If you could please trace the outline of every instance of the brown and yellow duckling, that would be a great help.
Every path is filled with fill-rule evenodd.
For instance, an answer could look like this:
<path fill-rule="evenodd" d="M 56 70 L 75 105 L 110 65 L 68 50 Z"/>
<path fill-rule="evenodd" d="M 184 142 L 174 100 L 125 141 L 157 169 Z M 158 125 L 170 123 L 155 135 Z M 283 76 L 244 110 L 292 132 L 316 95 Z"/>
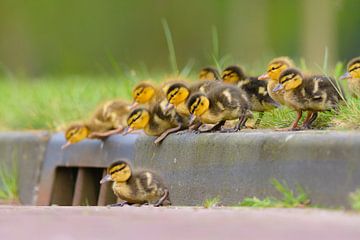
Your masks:
<path fill-rule="evenodd" d="M 152 172 L 148 171 L 133 171 L 127 162 L 123 160 L 118 160 L 110 165 L 107 169 L 107 175 L 102 178 L 100 182 L 101 184 L 105 183 L 109 181 L 113 181 L 112 189 L 113 189 L 114 194 L 120 199 L 124 201 L 117 204 L 110 205 L 113 206 L 120 206 L 136 204 L 152 204 L 156 207 L 166 205 L 171 205 L 168 188 L 164 184 L 162 180 L 159 176 Z"/>
<path fill-rule="evenodd" d="M 353 97 L 358 98 L 360 97 L 360 56 L 349 61 L 348 65 L 347 66 L 347 71 L 343 76 L 342 74 L 341 79 L 347 79 L 348 83 L 348 87 Z"/>
<path fill-rule="evenodd" d="M 221 83 L 217 81 L 207 80 L 202 80 L 204 81 L 200 81 L 190 84 L 190 85 L 182 82 L 172 83 L 174 84 L 170 85 L 167 91 L 166 96 L 168 103 L 168 105 L 176 107 L 175 108 L 177 113 L 183 116 L 189 116 L 190 114 L 186 105 L 186 103 L 190 95 L 197 92 L 206 93 L 208 92 L 215 87 L 221 85 Z"/>
<path fill-rule="evenodd" d="M 190 97 L 187 103 L 187 107 L 191 115 L 191 121 L 197 118 L 204 124 L 216 124 L 211 130 L 225 130 L 221 129 L 227 120 L 235 120 L 239 119 L 239 121 L 236 125 L 233 131 L 237 131 L 241 129 L 244 125 L 248 117 L 252 116 L 250 109 L 250 104 L 246 93 L 240 89 L 230 85 L 222 84 L 210 90 L 207 94 L 201 93 L 196 93 L 191 96 Z M 224 131 L 230 131 L 229 129 Z"/>
<path fill-rule="evenodd" d="M 250 77 L 246 76 L 243 70 L 238 66 L 229 66 L 222 72 L 222 76 L 223 82 L 237 86 L 245 92 L 247 93 L 251 108 L 250 106 L 251 111 L 255 111 L 260 113 L 259 117 L 256 122 L 255 127 L 259 124 L 263 115 L 265 111 L 269 111 L 272 110 L 280 105 L 270 97 L 267 89 L 268 81 L 259 81 L 257 77 Z"/>
<path fill-rule="evenodd" d="M 87 138 L 94 138 L 103 139 L 111 135 L 119 133 L 123 131 L 126 126 L 126 122 L 128 115 L 130 111 L 130 103 L 122 100 L 112 100 L 114 101 L 109 101 L 97 108 L 90 120 L 83 123 L 76 123 L 69 126 L 65 131 L 65 136 L 67 143 L 62 146 L 63 149 L 70 145 L 81 141 Z"/>
<path fill-rule="evenodd" d="M 126 134 L 135 130 L 143 130 L 146 135 L 153 136 L 159 136 L 154 142 L 156 144 L 160 143 L 166 136 L 177 131 L 181 130 L 188 125 L 182 123 L 187 122 L 186 119 L 182 119 L 179 115 L 177 115 L 174 109 L 171 110 L 164 114 L 160 104 L 156 104 L 149 109 L 143 108 L 138 108 L 132 111 L 129 115 L 127 122 L 127 128 L 123 134 Z"/>
<path fill-rule="evenodd" d="M 293 109 L 297 112 L 297 116 L 290 128 L 282 129 L 285 130 L 298 130 L 298 123 L 302 116 L 303 111 L 307 111 L 307 115 L 303 123 L 303 128 L 308 130 L 317 117 L 319 112 L 335 109 L 341 99 L 340 94 L 341 90 L 335 88 L 335 80 L 322 75 L 314 75 L 306 77 L 298 70 L 293 68 L 289 68 L 281 73 L 279 77 L 279 83 L 273 90 L 274 92 L 279 91 L 284 91 L 283 95 L 285 103 L 287 106 Z"/>
<path fill-rule="evenodd" d="M 153 104 L 158 103 L 164 100 L 165 99 L 165 95 L 161 88 L 150 82 L 141 82 L 134 87 L 132 91 L 132 97 L 133 99 L 132 110 L 140 104 L 141 105 L 149 106 Z"/>
<path fill-rule="evenodd" d="M 209 66 L 210 67 L 205 67 L 200 70 L 199 79 L 202 80 L 221 80 L 221 77 L 217 69 Z"/>
<path fill-rule="evenodd" d="M 257 78 L 260 80 L 268 80 L 267 89 L 267 91 L 271 98 L 281 105 L 285 105 L 285 103 L 282 91 L 274 92 L 273 89 L 278 85 L 279 81 L 279 77 L 282 71 L 291 67 L 294 67 L 293 61 L 290 58 L 286 57 L 280 57 L 274 59 L 270 61 L 267 68 L 267 72 Z"/>

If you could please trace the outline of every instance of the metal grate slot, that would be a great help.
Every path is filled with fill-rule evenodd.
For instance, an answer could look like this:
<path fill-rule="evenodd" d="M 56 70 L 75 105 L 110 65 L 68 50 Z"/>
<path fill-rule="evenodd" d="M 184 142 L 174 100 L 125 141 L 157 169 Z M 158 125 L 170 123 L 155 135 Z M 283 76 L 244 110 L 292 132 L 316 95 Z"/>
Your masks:
<path fill-rule="evenodd" d="M 84 206 L 97 206 L 98 198 L 100 190 L 100 185 L 99 183 L 102 177 L 103 169 L 95 168 L 79 168 L 76 181 L 74 195 L 72 205 L 77 206 L 81 205 Z"/>
<path fill-rule="evenodd" d="M 72 205 L 75 185 L 75 181 L 77 176 L 78 168 L 72 168 L 58 167 L 56 170 L 56 175 L 55 180 L 53 185 L 53 189 L 51 197 L 51 204 L 66 206 Z"/>
<path fill-rule="evenodd" d="M 106 173 L 106 169 L 102 168 L 82 167 L 78 168 L 72 167 L 58 167 L 56 170 L 55 179 L 53 187 L 53 191 L 51 197 L 51 204 L 54 204 L 64 206 L 95 206 L 97 205 L 102 206 L 114 203 L 116 203 L 116 198 L 112 191 L 110 182 L 105 184 L 100 185 L 100 180 Z"/>

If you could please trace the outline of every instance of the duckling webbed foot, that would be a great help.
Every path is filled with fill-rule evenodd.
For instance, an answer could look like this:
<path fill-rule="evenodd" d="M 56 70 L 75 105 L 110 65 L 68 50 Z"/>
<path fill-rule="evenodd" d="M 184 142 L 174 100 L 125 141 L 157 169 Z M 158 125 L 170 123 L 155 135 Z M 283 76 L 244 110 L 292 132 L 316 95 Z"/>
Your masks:
<path fill-rule="evenodd" d="M 154 204 L 154 207 L 158 207 L 163 205 L 164 201 L 168 199 L 169 197 L 169 191 L 166 189 L 165 188 L 163 196 Z"/>

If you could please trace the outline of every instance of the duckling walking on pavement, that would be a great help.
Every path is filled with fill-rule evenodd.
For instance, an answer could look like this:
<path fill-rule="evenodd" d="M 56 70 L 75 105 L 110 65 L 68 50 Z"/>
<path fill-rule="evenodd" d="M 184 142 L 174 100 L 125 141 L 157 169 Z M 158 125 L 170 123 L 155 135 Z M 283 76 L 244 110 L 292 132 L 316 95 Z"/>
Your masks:
<path fill-rule="evenodd" d="M 120 199 L 124 201 L 117 204 L 110 205 L 113 206 L 120 206 L 136 204 L 152 204 L 156 207 L 167 205 L 171 205 L 168 188 L 164 184 L 162 180 L 159 176 L 152 172 L 148 171 L 133 171 L 127 161 L 122 160 L 118 160 L 110 165 L 107 169 L 107 174 L 101 179 L 100 184 L 102 184 L 109 181 L 113 181 L 112 189 L 113 189 L 114 194 Z"/>

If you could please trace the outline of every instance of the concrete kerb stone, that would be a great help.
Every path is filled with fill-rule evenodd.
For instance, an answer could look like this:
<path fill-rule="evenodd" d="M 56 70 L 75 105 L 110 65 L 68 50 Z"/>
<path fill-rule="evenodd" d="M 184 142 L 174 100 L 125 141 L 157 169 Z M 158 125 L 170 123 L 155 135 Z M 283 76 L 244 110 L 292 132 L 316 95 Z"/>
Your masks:
<path fill-rule="evenodd" d="M 286 181 L 292 189 L 296 189 L 296 185 L 300 184 L 309 194 L 314 204 L 335 207 L 348 205 L 348 194 L 360 186 L 360 132 L 311 131 L 301 132 L 243 131 L 238 133 L 226 134 L 211 133 L 207 134 L 194 134 L 172 135 L 165 139 L 161 145 L 157 146 L 153 143 L 154 138 L 142 135 L 112 136 L 103 144 L 97 140 L 88 140 L 69 147 L 61 152 L 61 145 L 65 142 L 63 133 L 54 134 L 48 143 L 48 133 L 44 132 L 36 133 L 0 133 L 0 160 L 10 164 L 15 155 L 20 164 L 20 201 L 25 204 L 37 204 L 47 205 L 50 196 L 38 194 L 38 186 L 40 180 L 40 191 L 44 189 L 50 191 L 55 171 L 55 166 L 75 167 L 85 167 L 89 166 L 104 168 L 117 158 L 128 158 L 135 168 L 147 168 L 159 173 L 164 179 L 170 188 L 172 202 L 176 205 L 199 205 L 207 198 L 219 196 L 225 205 L 232 205 L 236 204 L 245 197 L 254 196 L 261 198 L 267 196 L 279 196 L 269 181 L 273 178 Z"/>
<path fill-rule="evenodd" d="M 137 139 L 134 164 L 146 168 L 155 169 L 161 173 L 170 187 L 171 197 L 175 205 L 199 205 L 207 198 L 219 196 L 224 204 L 229 205 L 237 204 L 245 197 L 254 196 L 258 197 L 273 196 L 279 196 L 270 182 L 274 178 L 281 181 L 285 181 L 293 190 L 299 184 L 308 192 L 314 204 L 333 207 L 348 206 L 348 194 L 360 186 L 360 133 L 323 131 L 310 131 L 287 133 L 283 132 L 245 131 L 240 133 L 224 134 L 209 133 L 197 135 L 193 134 L 175 135 L 169 136 L 159 147 L 152 144 L 153 138 L 144 136 Z"/>
<path fill-rule="evenodd" d="M 17 168 L 19 188 L 19 198 L 22 203 L 28 205 L 34 205 L 36 202 L 35 196 L 37 195 L 39 178 L 40 180 L 41 169 L 49 137 L 49 133 L 45 131 L 38 131 L 34 132 L 6 132 L 0 133 L 0 160 L 1 166 L 11 173 L 13 167 Z"/>

